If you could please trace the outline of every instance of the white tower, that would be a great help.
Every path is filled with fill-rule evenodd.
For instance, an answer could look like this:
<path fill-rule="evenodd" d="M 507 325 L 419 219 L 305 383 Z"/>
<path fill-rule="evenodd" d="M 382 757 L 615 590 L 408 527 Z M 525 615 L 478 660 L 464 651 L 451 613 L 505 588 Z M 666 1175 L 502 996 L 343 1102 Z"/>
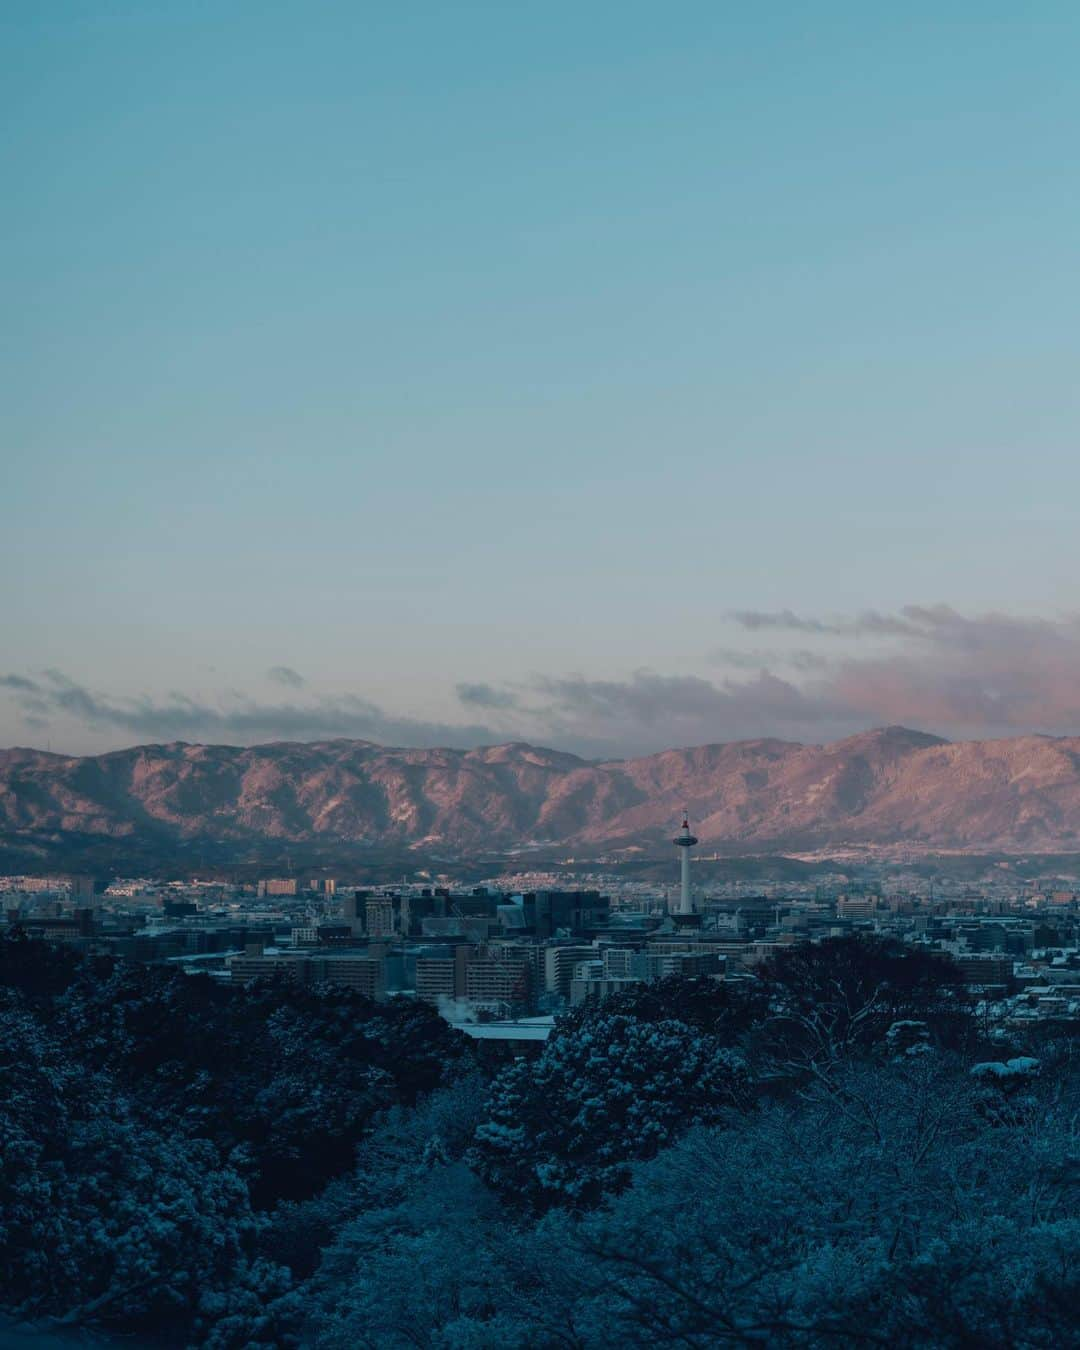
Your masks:
<path fill-rule="evenodd" d="M 681 888 L 679 908 L 677 912 L 681 915 L 692 915 L 694 911 L 691 894 L 690 877 L 690 850 L 698 843 L 698 839 L 690 833 L 687 809 L 684 813 L 684 818 L 680 832 L 672 841 L 681 852 Z"/>

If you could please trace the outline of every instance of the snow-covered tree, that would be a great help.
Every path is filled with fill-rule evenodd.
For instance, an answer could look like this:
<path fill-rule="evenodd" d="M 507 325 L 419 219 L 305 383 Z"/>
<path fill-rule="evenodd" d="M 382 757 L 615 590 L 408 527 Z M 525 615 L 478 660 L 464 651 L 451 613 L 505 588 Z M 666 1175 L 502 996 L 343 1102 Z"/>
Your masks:
<path fill-rule="evenodd" d="M 885 1066 L 865 1065 L 846 1070 L 796 1102 L 768 1107 L 728 1128 L 696 1130 L 651 1163 L 635 1169 L 633 1187 L 580 1225 L 572 1239 L 593 1267 L 613 1338 L 625 1344 L 954 1347 L 1029 1347 L 1076 1344 L 1070 1301 L 1080 1292 L 1076 1122 L 1053 1108 L 1012 1129 L 1000 1128 L 979 1111 L 979 1088 L 958 1065 L 920 1055 Z"/>
<path fill-rule="evenodd" d="M 154 1327 L 171 1320 L 183 1325 L 195 1317 L 204 1290 L 228 1290 L 249 1276 L 255 1227 L 244 1180 L 231 1166 L 222 1166 L 213 1145 L 157 1130 L 133 1117 L 129 1103 L 101 1077 L 74 1064 L 29 1015 L 9 1007 L 0 1018 L 0 1263 L 5 1307 L 23 1316 L 50 1319 L 58 1325 L 103 1325 L 133 1329 Z"/>
<path fill-rule="evenodd" d="M 535 1062 L 520 1060 L 505 1068 L 491 1086 L 484 1119 L 476 1130 L 473 1158 L 481 1175 L 510 1201 L 544 1208 L 553 1204 L 587 1207 L 626 1182 L 630 1162 L 652 1157 L 690 1126 L 718 1120 L 725 1111 L 748 1104 L 750 1087 L 742 1057 L 678 1021 L 643 1022 L 631 1017 L 600 1014 L 556 1030 Z"/>
<path fill-rule="evenodd" d="M 759 972 L 770 993 L 769 1015 L 760 1026 L 755 1048 L 762 1059 L 771 1062 L 773 1072 L 801 1074 L 826 1072 L 854 1057 L 882 1047 L 891 1028 L 904 1021 L 922 1022 L 928 1043 L 956 1049 L 969 1041 L 975 1028 L 970 1015 L 970 999 L 955 963 L 939 954 L 902 946 L 893 940 L 860 936 L 828 939 L 819 943 L 801 944 L 772 955 Z"/>

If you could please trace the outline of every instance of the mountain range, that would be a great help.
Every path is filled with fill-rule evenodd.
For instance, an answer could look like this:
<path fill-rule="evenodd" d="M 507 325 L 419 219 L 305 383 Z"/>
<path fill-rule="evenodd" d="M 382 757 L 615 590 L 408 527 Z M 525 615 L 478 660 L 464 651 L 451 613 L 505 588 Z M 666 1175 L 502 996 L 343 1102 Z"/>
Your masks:
<path fill-rule="evenodd" d="M 927 850 L 1080 851 L 1080 739 L 1037 736 L 955 743 L 900 727 L 888 727 L 818 746 L 765 738 L 673 750 L 634 759 L 598 762 L 518 742 L 468 750 L 391 748 L 364 741 L 285 742 L 246 747 L 176 743 L 141 746 L 95 756 L 71 757 L 27 749 L 0 750 L 0 832 L 7 841 L 33 835 L 172 840 L 343 842 L 461 853 L 548 844 L 583 849 L 638 846 L 653 852 L 671 838 L 686 807 L 702 844 L 737 853 L 903 845 Z"/>

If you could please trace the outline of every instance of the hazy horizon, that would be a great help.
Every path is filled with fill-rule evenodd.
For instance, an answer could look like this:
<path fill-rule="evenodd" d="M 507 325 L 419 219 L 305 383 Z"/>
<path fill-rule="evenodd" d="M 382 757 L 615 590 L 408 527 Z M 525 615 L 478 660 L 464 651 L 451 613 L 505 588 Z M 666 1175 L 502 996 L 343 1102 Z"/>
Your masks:
<path fill-rule="evenodd" d="M 791 737 L 735 737 L 695 743 L 673 743 L 652 751 L 643 751 L 625 755 L 585 754 L 537 741 L 517 738 L 457 744 L 434 742 L 426 744 L 395 743 L 366 737 L 334 736 L 281 738 L 261 740 L 188 740 L 182 739 L 120 743 L 105 751 L 90 751 L 84 755 L 45 745 L 18 744 L 0 747 L 0 751 L 25 751 L 63 758 L 83 758 L 106 754 L 118 754 L 153 747 L 183 746 L 194 748 L 234 750 L 263 749 L 278 746 L 311 746 L 341 744 L 370 745 L 386 751 L 453 751 L 464 753 L 518 746 L 528 749 L 580 758 L 584 762 L 599 763 L 644 758 L 669 751 L 688 753 L 717 746 L 750 743 L 766 740 L 813 749 L 822 748 L 862 737 L 898 733 L 920 736 L 945 744 L 961 743 L 966 740 L 1017 740 L 1034 738 L 1048 741 L 1076 739 L 1067 733 L 1017 732 L 1002 736 L 952 739 L 898 724 L 869 727 L 839 736 L 816 740 Z"/>

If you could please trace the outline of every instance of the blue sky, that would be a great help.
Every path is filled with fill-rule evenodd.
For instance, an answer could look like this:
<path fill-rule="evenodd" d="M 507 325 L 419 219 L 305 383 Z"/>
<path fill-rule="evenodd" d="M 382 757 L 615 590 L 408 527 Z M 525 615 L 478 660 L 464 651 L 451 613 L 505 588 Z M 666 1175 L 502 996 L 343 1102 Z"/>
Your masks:
<path fill-rule="evenodd" d="M 2 11 L 3 445 L 0 741 L 79 752 L 145 739 L 350 734 L 419 742 L 523 735 L 600 754 L 754 734 L 829 736 L 884 720 L 906 720 L 951 734 L 1080 730 L 1068 687 L 1076 648 L 1080 270 L 1077 266 L 1080 11 L 1068 4 L 606 4 L 11 2 Z M 859 614 L 902 615 L 905 606 L 946 606 L 955 619 L 885 626 L 855 623 Z M 885 670 L 910 672 L 902 695 L 851 695 Z M 1064 662 L 1053 684 L 1030 684 L 1045 641 Z"/>

